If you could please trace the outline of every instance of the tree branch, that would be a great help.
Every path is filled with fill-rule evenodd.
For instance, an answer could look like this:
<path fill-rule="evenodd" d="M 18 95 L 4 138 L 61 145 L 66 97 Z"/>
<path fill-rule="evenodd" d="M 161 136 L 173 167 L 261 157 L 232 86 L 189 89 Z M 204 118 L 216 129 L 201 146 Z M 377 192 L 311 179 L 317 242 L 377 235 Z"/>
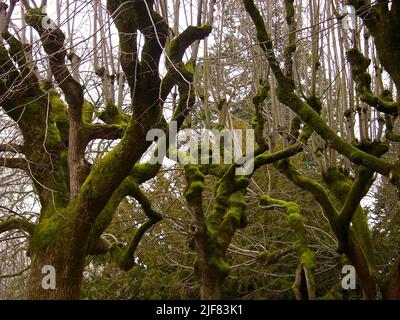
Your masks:
<path fill-rule="evenodd" d="M 384 99 L 374 96 L 371 90 L 371 76 L 368 74 L 367 69 L 371 61 L 371 60 L 364 57 L 361 52 L 356 49 L 352 49 L 347 52 L 347 59 L 351 66 L 351 70 L 352 74 L 357 86 L 356 87 L 357 92 L 361 100 L 377 110 L 386 114 L 397 115 L 398 113 L 398 106 L 396 102 L 384 100 Z"/>
<path fill-rule="evenodd" d="M 389 162 L 378 158 L 358 149 L 337 135 L 312 107 L 307 103 L 301 100 L 294 90 L 295 88 L 293 81 L 284 76 L 283 72 L 280 67 L 273 50 L 271 39 L 266 29 L 264 21 L 260 13 L 254 4 L 254 0 L 243 0 L 246 10 L 254 22 L 257 32 L 257 37 L 260 43 L 261 48 L 265 51 L 267 60 L 271 68 L 278 83 L 277 93 L 279 100 L 290 108 L 299 115 L 302 121 L 306 123 L 336 150 L 340 153 L 344 155 L 355 164 L 360 164 L 376 171 L 389 178 L 393 184 L 400 186 L 400 167 Z"/>
<path fill-rule="evenodd" d="M 23 153 L 23 146 L 11 143 L 9 144 L 0 144 L 0 152 L 8 152 L 19 153 Z"/>
<path fill-rule="evenodd" d="M 0 166 L 3 167 L 14 169 L 20 169 L 26 171 L 28 170 L 27 164 L 27 160 L 26 160 L 22 158 L 0 158 Z"/>
<path fill-rule="evenodd" d="M 10 230 L 16 229 L 24 231 L 31 235 L 34 233 L 35 225 L 25 220 L 14 218 L 12 218 L 5 221 L 0 222 L 0 234 Z"/>
<path fill-rule="evenodd" d="M 65 36 L 63 32 L 58 28 L 54 29 L 50 27 L 45 29 L 41 23 L 46 16 L 42 11 L 42 8 L 34 9 L 28 7 L 25 16 L 27 24 L 34 28 L 40 36 L 43 47 L 48 56 L 50 68 L 57 83 L 63 92 L 69 107 L 69 138 L 68 161 L 70 181 L 70 199 L 74 200 L 77 196 L 85 178 L 86 169 L 83 164 L 84 152 L 85 147 L 81 142 L 80 129 L 82 122 L 82 116 L 84 101 L 84 96 L 83 87 L 74 78 L 68 69 L 65 62 L 66 54 L 66 50 L 64 46 Z"/>

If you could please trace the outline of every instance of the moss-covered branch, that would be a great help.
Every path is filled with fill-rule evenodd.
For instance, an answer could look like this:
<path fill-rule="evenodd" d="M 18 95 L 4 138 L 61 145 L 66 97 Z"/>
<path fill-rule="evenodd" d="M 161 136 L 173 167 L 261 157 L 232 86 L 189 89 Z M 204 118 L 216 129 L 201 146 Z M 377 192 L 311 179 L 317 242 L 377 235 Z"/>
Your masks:
<path fill-rule="evenodd" d="M 38 83 L 38 79 L 33 69 L 33 64 L 28 62 L 26 56 L 27 50 L 27 46 L 22 44 L 17 38 L 7 31 L 6 31 L 1 34 L 10 47 L 9 52 L 16 65 L 18 65 L 22 76 L 21 80 L 26 84 L 31 83 Z"/>
<path fill-rule="evenodd" d="M 283 174 L 287 176 L 289 180 L 299 187 L 310 192 L 316 200 L 321 206 L 324 210 L 328 218 L 331 223 L 331 227 L 335 225 L 335 220 L 338 213 L 330 199 L 327 191 L 321 184 L 314 180 L 308 178 L 302 175 L 291 165 L 290 161 L 286 160 L 282 160 L 277 163 L 277 169 Z"/>
<path fill-rule="evenodd" d="M 33 234 L 35 229 L 35 225 L 25 220 L 14 218 L 12 218 L 5 221 L 0 222 L 0 234 L 10 230 L 14 230 L 15 229 L 24 231 L 31 235 Z"/>
<path fill-rule="evenodd" d="M 74 79 L 68 69 L 65 62 L 66 54 L 66 50 L 64 46 L 65 36 L 63 32 L 58 28 L 54 29 L 52 28 L 44 29 L 42 23 L 43 19 L 46 15 L 42 10 L 42 8 L 37 9 L 27 8 L 25 17 L 27 24 L 34 28 L 40 36 L 43 47 L 48 56 L 51 70 L 58 84 L 62 90 L 66 98 L 68 105 L 71 106 L 71 111 L 76 113 L 76 120 L 81 122 L 82 108 L 84 102 L 82 86 L 76 81 Z"/>
<path fill-rule="evenodd" d="M 271 39 L 266 29 L 264 21 L 259 11 L 252 0 L 243 0 L 245 5 L 246 10 L 252 19 L 257 31 L 257 37 L 260 43 L 261 48 L 265 51 L 267 60 L 271 68 L 278 83 L 277 94 L 280 101 L 289 107 L 298 114 L 302 121 L 310 126 L 310 128 L 316 132 L 336 150 L 340 153 L 344 155 L 354 163 L 362 165 L 378 172 L 389 178 L 392 183 L 400 187 L 400 167 L 358 149 L 336 134 L 319 114 L 308 103 L 301 100 L 294 90 L 295 86 L 292 80 L 285 77 L 274 54 Z"/>
<path fill-rule="evenodd" d="M 382 2 L 375 5 L 363 0 L 349 0 L 347 4 L 355 6 L 356 14 L 361 18 L 374 38 L 379 60 L 390 75 L 399 89 L 400 85 L 400 50 L 398 46 L 399 39 L 399 35 L 396 31 L 400 28 L 400 23 L 398 5 L 397 1 L 392 1 L 392 6 L 390 11 L 388 8 L 388 2 Z"/>
<path fill-rule="evenodd" d="M 308 247 L 306 235 L 306 230 L 304 224 L 304 219 L 301 213 L 301 207 L 297 204 L 293 202 L 287 202 L 279 199 L 275 199 L 265 195 L 260 198 L 260 204 L 264 206 L 276 205 L 284 209 L 288 216 L 289 224 L 295 235 L 297 244 L 297 249 L 300 259 L 299 268 L 296 273 L 296 279 L 294 287 L 295 294 L 298 299 L 303 299 L 303 294 L 300 289 L 302 285 L 306 285 L 307 289 L 307 299 L 311 299 L 315 298 L 315 282 L 313 274 L 316 267 L 315 255 Z M 305 280 L 305 284 L 301 283 Z"/>
<path fill-rule="evenodd" d="M 348 228 L 343 228 L 342 224 L 338 222 L 339 212 L 328 194 L 328 191 L 319 183 L 313 180 L 303 176 L 286 160 L 282 160 L 276 165 L 281 173 L 286 175 L 294 184 L 305 190 L 309 191 L 320 205 L 328 219 L 331 228 L 338 240 L 340 245 L 340 251 L 345 253 L 346 255 L 354 265 L 361 280 L 362 286 L 365 294 L 368 299 L 375 299 L 376 295 L 376 287 L 374 277 L 374 272 L 373 261 L 369 258 L 369 254 L 365 249 L 365 234 L 359 235 L 361 229 L 354 226 L 354 232 Z M 343 187 L 343 183 L 347 184 L 347 180 L 343 181 L 342 176 L 335 175 L 341 183 L 336 185 L 334 189 L 338 191 L 337 195 L 334 191 L 335 197 L 344 197 L 343 202 L 349 192 L 350 186 Z M 353 212 L 353 224 L 359 224 L 361 222 L 358 218 L 358 212 L 355 217 Z M 328 170 L 328 174 L 332 173 L 332 170 Z M 326 183 L 332 183 L 328 181 Z"/>
<path fill-rule="evenodd" d="M 108 102 L 105 107 L 105 110 L 100 113 L 99 118 L 107 124 L 110 125 L 118 125 L 122 127 L 127 127 L 130 120 L 130 116 L 120 111 L 115 105 L 115 104 Z"/>
<path fill-rule="evenodd" d="M 154 225 L 158 222 L 162 220 L 162 215 L 153 209 L 149 200 L 136 183 L 130 183 L 129 195 L 133 196 L 140 204 L 144 212 L 149 219 L 140 226 L 135 232 L 126 249 L 122 249 L 121 254 L 117 257 L 118 264 L 122 270 L 127 271 L 133 267 L 135 263 L 135 257 L 134 255 L 137 248 L 145 233 Z"/>
<path fill-rule="evenodd" d="M 7 152 L 18 153 L 22 153 L 23 151 L 23 146 L 21 145 L 19 145 L 11 143 L 9 144 L 0 144 L 0 152 Z"/>
<path fill-rule="evenodd" d="M 195 61 L 190 62 L 185 66 L 183 66 L 182 59 L 185 52 L 194 41 L 198 41 L 204 39 L 211 33 L 212 27 L 207 25 L 199 27 L 195 26 L 190 26 L 180 34 L 171 40 L 167 53 L 168 58 L 167 62 L 167 72 L 162 81 L 160 95 L 162 100 L 165 100 L 175 85 L 180 81 L 192 83 L 193 79 L 186 79 L 185 73 L 192 68 L 194 74 Z"/>
<path fill-rule="evenodd" d="M 132 91 L 134 90 L 138 73 L 140 72 L 140 65 L 138 59 L 137 34 L 138 27 L 133 17 L 134 12 L 129 1 L 109 0 L 107 3 L 107 8 L 118 30 L 120 47 L 120 62 L 127 81 Z"/>
<path fill-rule="evenodd" d="M 254 105 L 255 109 L 255 116 L 252 125 L 254 130 L 255 136 L 256 141 L 261 152 L 262 152 L 268 149 L 268 145 L 264 137 L 265 120 L 264 118 L 263 111 L 264 101 L 269 97 L 270 93 L 270 87 L 269 82 L 266 80 L 262 82 L 262 83 L 258 90 L 257 94 L 253 97 L 252 101 Z M 255 154 L 259 153 L 256 150 Z"/>
<path fill-rule="evenodd" d="M 257 260 L 257 261 L 261 263 L 265 266 L 269 266 L 278 263 L 281 259 L 290 254 L 291 254 L 297 250 L 297 246 L 288 246 L 290 247 L 280 250 L 278 250 L 270 252 L 262 252 L 258 255 Z"/>
<path fill-rule="evenodd" d="M 130 271 L 128 270 L 132 269 L 135 264 L 135 257 L 134 255 L 137 248 L 140 242 L 144 235 L 153 225 L 157 223 L 157 221 L 155 220 L 149 220 L 145 222 L 135 231 L 135 232 L 127 248 L 124 252 L 119 258 L 118 260 L 118 264 L 121 269 L 125 271 Z"/>
<path fill-rule="evenodd" d="M 43 48 L 47 55 L 51 71 L 58 85 L 63 92 L 69 108 L 69 129 L 68 154 L 70 198 L 73 200 L 78 196 L 80 187 L 81 187 L 86 177 L 86 169 L 84 165 L 84 156 L 85 146 L 81 140 L 80 130 L 82 122 L 83 107 L 85 102 L 84 97 L 83 86 L 73 77 L 66 64 L 66 49 L 64 44 L 65 36 L 61 29 L 57 28 L 44 28 L 42 22 L 47 14 L 43 12 L 43 8 L 33 8 L 27 7 L 25 18 L 28 25 L 35 29 L 40 36 Z"/>
<path fill-rule="evenodd" d="M 373 178 L 374 172 L 364 167 L 360 167 L 358 170 L 358 175 L 351 188 L 348 194 L 343 207 L 338 217 L 339 222 L 348 229 L 355 213 L 360 204 L 360 202 L 367 193 L 371 186 L 373 182 Z"/>
<path fill-rule="evenodd" d="M 278 82 L 283 81 L 290 81 L 284 74 L 281 69 L 275 55 L 271 37 L 268 32 L 263 18 L 259 11 L 255 5 L 253 0 L 243 0 L 244 5 L 246 10 L 250 16 L 256 28 L 257 36 L 260 46 L 265 53 L 269 64 Z"/>
<path fill-rule="evenodd" d="M 151 179 L 156 176 L 160 168 L 160 164 L 136 164 L 132 169 L 128 177 L 122 181 L 122 182 L 114 192 L 107 204 L 96 219 L 91 228 L 89 236 L 89 242 L 88 251 L 91 252 L 98 242 L 101 236 L 111 222 L 115 212 L 123 199 L 129 195 L 133 196 L 136 192 L 138 202 L 142 205 L 143 209 L 148 217 L 152 217 L 156 220 L 159 218 L 157 213 L 151 209 L 151 205 L 147 198 L 142 194 L 139 188 L 139 185 Z"/>
<path fill-rule="evenodd" d="M 0 158 L 0 167 L 4 167 L 14 169 L 20 169 L 26 171 L 28 171 L 28 168 L 26 160 L 21 158 L 2 158 L 4 157 Z"/>
<path fill-rule="evenodd" d="M 125 128 L 119 125 L 107 125 L 96 124 L 92 125 L 87 125 L 85 128 L 86 135 L 87 139 L 87 141 L 89 141 L 97 139 L 103 139 L 110 140 L 121 139 L 124 133 L 125 129 Z"/>
<path fill-rule="evenodd" d="M 347 52 L 347 59 L 351 66 L 351 71 L 354 79 L 357 85 L 356 88 L 358 94 L 361 100 L 362 101 L 375 108 L 379 111 L 387 114 L 398 115 L 398 107 L 397 103 L 390 100 L 386 100 L 382 98 L 376 96 L 372 93 L 371 86 L 371 77 L 367 71 L 369 65 L 371 60 L 364 57 L 361 52 L 357 49 L 352 49 Z"/>

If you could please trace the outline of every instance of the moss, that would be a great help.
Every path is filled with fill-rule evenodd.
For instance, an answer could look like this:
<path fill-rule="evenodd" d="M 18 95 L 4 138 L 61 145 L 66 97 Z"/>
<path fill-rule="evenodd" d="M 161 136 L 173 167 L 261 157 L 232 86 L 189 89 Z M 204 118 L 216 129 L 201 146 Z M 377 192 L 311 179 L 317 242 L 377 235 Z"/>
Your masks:
<path fill-rule="evenodd" d="M 54 124 L 49 124 L 48 127 L 46 135 L 46 142 L 45 140 L 46 147 L 49 151 L 56 150 L 60 147 L 61 142 L 61 138 L 60 137 L 59 132 L 55 124 L 53 123 Z"/>
<path fill-rule="evenodd" d="M 229 275 L 230 271 L 230 267 L 229 264 L 220 257 L 210 257 L 212 258 L 208 259 L 208 265 L 216 269 L 221 275 L 225 277 Z"/>
<path fill-rule="evenodd" d="M 160 165 L 159 164 L 141 163 L 136 163 L 130 173 L 130 176 L 139 184 L 140 184 L 150 179 L 156 175 L 158 173 Z"/>
<path fill-rule="evenodd" d="M 35 233 L 31 240 L 31 245 L 37 249 L 44 248 L 56 242 L 59 238 L 61 234 L 62 227 L 64 223 L 64 217 L 59 214 L 55 214 L 53 208 L 42 211 L 42 215 L 41 216 L 40 221 L 36 226 Z"/>
<path fill-rule="evenodd" d="M 61 100 L 60 96 L 55 90 L 51 90 L 50 93 L 50 101 L 51 105 L 50 118 L 53 121 L 57 123 L 68 123 L 69 121 L 67 107 L 63 101 Z"/>
<path fill-rule="evenodd" d="M 113 242 L 115 243 L 112 243 L 109 249 L 109 253 L 111 258 L 118 264 L 120 259 L 124 252 L 124 246 L 122 243 L 118 242 Z"/>
<path fill-rule="evenodd" d="M 216 198 L 213 205 L 211 212 L 207 217 L 207 225 L 211 227 L 211 229 L 217 230 L 222 220 L 224 214 L 229 206 L 229 199 L 230 195 L 234 192 L 234 183 L 230 182 L 230 177 L 225 175 L 218 183 L 216 187 Z"/>
<path fill-rule="evenodd" d="M 309 106 L 315 110 L 318 114 L 320 114 L 322 109 L 322 103 L 319 97 L 313 96 L 310 97 L 306 99 L 308 100 L 306 100 Z"/>
<path fill-rule="evenodd" d="M 191 183 L 189 188 L 187 190 L 185 194 L 187 198 L 188 197 L 194 194 L 194 193 L 198 193 L 203 191 L 204 187 L 204 183 L 200 181 L 196 181 Z"/>
<path fill-rule="evenodd" d="M 192 165 L 190 164 L 185 166 L 185 172 L 189 179 L 193 181 L 204 181 L 204 176 L 200 170 L 200 167 L 197 165 Z"/>
<path fill-rule="evenodd" d="M 196 64 L 194 60 L 189 60 L 185 65 L 185 71 L 191 75 L 194 75 L 195 74 Z"/>
<path fill-rule="evenodd" d="M 95 69 L 95 74 L 100 77 L 103 77 L 105 72 L 105 68 L 103 67 L 99 67 Z"/>
<path fill-rule="evenodd" d="M 95 107 L 95 105 L 90 102 L 89 101 L 85 99 L 84 101 L 83 108 L 83 112 L 82 117 L 84 122 L 91 123 L 92 121 L 93 114 Z"/>
<path fill-rule="evenodd" d="M 225 248 L 229 245 L 235 233 L 238 228 L 245 228 L 247 224 L 247 218 L 245 212 L 246 206 L 247 206 L 244 200 L 245 192 L 243 191 L 232 193 L 229 199 L 229 203 L 228 208 L 223 218 L 219 228 L 219 233 L 220 241 L 221 245 Z"/>
<path fill-rule="evenodd" d="M 250 179 L 244 176 L 240 176 L 235 179 L 234 186 L 234 190 L 237 191 L 242 190 L 247 188 L 250 182 Z"/>
<path fill-rule="evenodd" d="M 310 271 L 314 270 L 316 266 L 316 258 L 314 252 L 308 249 L 307 249 L 303 251 L 300 257 L 300 261 L 301 265 L 305 267 Z"/>
<path fill-rule="evenodd" d="M 300 206 L 293 202 L 288 202 L 286 206 L 287 213 L 289 216 L 289 220 L 294 219 L 295 216 L 298 220 L 298 218 L 296 217 L 300 216 L 300 218 L 299 219 L 302 220 L 302 216 L 300 214 L 300 210 L 301 212 Z"/>
<path fill-rule="evenodd" d="M 352 220 L 352 224 L 355 235 L 363 250 L 368 261 L 371 266 L 376 266 L 376 263 L 374 253 L 374 249 L 371 232 L 369 228 L 368 221 L 367 217 L 360 206 L 359 206 L 356 211 Z M 376 267 L 371 267 L 374 269 Z"/>
<path fill-rule="evenodd" d="M 127 115 L 119 111 L 115 104 L 108 102 L 106 106 L 104 111 L 99 115 L 99 118 L 107 124 L 114 124 L 118 125 L 125 126 L 129 123 L 130 119 L 131 118 Z"/>
<path fill-rule="evenodd" d="M 203 38 L 208 35 L 212 31 L 212 27 L 206 24 L 199 27 L 197 26 L 190 26 L 183 32 L 170 42 L 169 47 L 169 56 L 172 62 L 176 62 L 180 61 L 186 49 L 194 40 Z"/>
<path fill-rule="evenodd" d="M 36 17 L 38 16 L 40 18 L 47 16 L 45 15 L 47 14 L 43 13 L 43 7 L 35 8 L 31 7 L 27 9 L 26 14 L 29 17 Z"/>
<path fill-rule="evenodd" d="M 266 81 L 263 81 L 257 93 L 253 98 L 252 100 L 254 105 L 257 106 L 261 104 L 268 96 L 269 95 L 270 87 L 268 80 L 264 80 Z"/>
<path fill-rule="evenodd" d="M 201 194 L 204 188 L 204 175 L 201 173 L 200 168 L 198 165 L 190 164 L 185 166 L 185 170 L 186 180 L 188 181 L 188 185 L 184 195 L 187 197 L 198 197 L 198 201 L 201 201 Z"/>
<path fill-rule="evenodd" d="M 348 173 L 342 170 L 335 167 L 330 167 L 324 176 L 324 180 L 327 185 L 329 189 L 338 200 L 343 204 L 351 187 L 352 181 Z"/>

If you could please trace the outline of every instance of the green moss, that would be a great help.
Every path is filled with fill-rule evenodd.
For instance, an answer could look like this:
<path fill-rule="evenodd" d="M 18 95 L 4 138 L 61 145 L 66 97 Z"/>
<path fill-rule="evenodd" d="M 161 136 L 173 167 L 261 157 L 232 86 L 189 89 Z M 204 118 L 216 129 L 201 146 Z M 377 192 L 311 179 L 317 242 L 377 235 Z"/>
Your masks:
<path fill-rule="evenodd" d="M 124 252 L 124 246 L 123 244 L 118 242 L 115 242 L 111 244 L 111 245 L 108 252 L 109 252 L 111 258 L 118 264 L 120 259 Z"/>
<path fill-rule="evenodd" d="M 253 97 L 253 104 L 257 106 L 261 104 L 268 96 L 269 95 L 270 87 L 268 80 L 264 80 L 266 81 L 263 81 L 259 89 L 257 94 Z"/>
<path fill-rule="evenodd" d="M 100 77 L 103 77 L 105 72 L 105 68 L 103 67 L 99 67 L 95 69 L 95 74 Z"/>
<path fill-rule="evenodd" d="M 290 214 L 288 218 L 289 222 L 289 224 L 292 228 L 296 228 L 296 230 L 299 226 L 299 224 L 303 224 L 303 217 L 297 212 Z"/>
<path fill-rule="evenodd" d="M 36 226 L 36 231 L 32 239 L 31 244 L 37 249 L 44 248 L 56 242 L 60 238 L 61 234 L 62 227 L 64 223 L 64 218 L 62 215 L 54 213 L 54 209 L 48 209 L 43 211 L 41 217 L 40 222 Z"/>
<path fill-rule="evenodd" d="M 158 172 L 160 167 L 160 164 L 138 163 L 136 163 L 130 173 L 130 176 L 138 183 L 136 184 L 140 184 L 152 178 L 157 175 Z"/>
<path fill-rule="evenodd" d="M 301 208 L 300 210 L 300 206 L 293 202 L 288 202 L 286 206 L 287 213 L 289 216 L 289 221 L 295 217 L 298 218 L 296 217 L 300 216 L 300 220 L 302 220 L 302 218 L 300 214 Z"/>
<path fill-rule="evenodd" d="M 230 271 L 230 267 L 228 263 L 224 261 L 225 260 L 220 257 L 211 257 L 208 261 L 208 265 L 213 267 L 213 268 L 217 269 L 220 274 L 225 277 L 229 275 Z"/>
<path fill-rule="evenodd" d="M 329 189 L 338 200 L 343 204 L 351 187 L 352 182 L 353 182 L 348 173 L 335 167 L 327 168 L 327 171 L 324 177 L 324 180 L 328 186 Z"/>
<path fill-rule="evenodd" d="M 50 119 L 55 122 L 58 123 L 68 123 L 69 121 L 68 114 L 68 110 L 66 104 L 61 100 L 60 96 L 55 90 L 51 90 L 50 93 L 50 100 L 51 106 Z"/>
<path fill-rule="evenodd" d="M 314 96 L 310 96 L 312 97 L 307 98 L 307 102 L 310 107 L 313 108 L 316 112 L 320 114 L 322 109 L 322 103 L 319 97 Z"/>
<path fill-rule="evenodd" d="M 196 65 L 194 60 L 189 60 L 185 65 L 185 71 L 191 75 L 193 76 L 195 73 Z"/>
<path fill-rule="evenodd" d="M 114 124 L 123 126 L 127 126 L 130 120 L 129 116 L 119 111 L 115 104 L 108 102 L 105 109 L 99 116 L 99 118 L 105 122 L 107 124 Z"/>
<path fill-rule="evenodd" d="M 194 193 L 198 193 L 203 191 L 204 187 L 204 183 L 200 181 L 195 181 L 191 183 L 189 188 L 187 190 L 185 194 L 187 198 L 188 197 L 194 194 Z"/>
<path fill-rule="evenodd" d="M 301 265 L 305 267 L 310 271 L 314 270 L 316 266 L 316 258 L 314 252 L 308 249 L 307 249 L 303 251 L 300 257 L 300 261 Z"/>
<path fill-rule="evenodd" d="M 26 14 L 27 15 L 32 17 L 33 16 L 37 16 L 42 17 L 46 16 L 43 12 L 43 7 L 35 8 L 31 7 L 27 9 Z"/>
<path fill-rule="evenodd" d="M 244 176 L 239 176 L 241 177 L 236 178 L 234 183 L 234 187 L 235 191 L 243 190 L 243 189 L 247 188 L 250 182 L 250 179 Z"/>
<path fill-rule="evenodd" d="M 185 173 L 188 184 L 185 194 L 186 197 L 198 197 L 198 201 L 201 201 L 201 194 L 204 188 L 204 175 L 201 173 L 200 168 L 198 165 L 190 164 L 185 166 Z"/>
<path fill-rule="evenodd" d="M 90 102 L 89 101 L 85 99 L 84 101 L 83 108 L 83 112 L 82 117 L 84 122 L 91 123 L 92 121 L 93 113 L 95 109 L 95 105 Z"/>
<path fill-rule="evenodd" d="M 54 124 L 49 124 L 48 127 L 46 137 L 46 141 L 45 143 L 48 150 L 57 150 L 60 146 L 61 142 L 61 138 L 60 137 L 59 132 L 55 124 L 53 123 Z"/>
<path fill-rule="evenodd" d="M 172 62 L 176 62 L 180 61 L 186 49 L 194 40 L 203 38 L 208 35 L 212 31 L 212 27 L 206 24 L 199 27 L 197 26 L 190 26 L 183 32 L 170 42 L 169 47 L 169 56 Z M 194 69 L 193 72 L 194 74 Z"/>

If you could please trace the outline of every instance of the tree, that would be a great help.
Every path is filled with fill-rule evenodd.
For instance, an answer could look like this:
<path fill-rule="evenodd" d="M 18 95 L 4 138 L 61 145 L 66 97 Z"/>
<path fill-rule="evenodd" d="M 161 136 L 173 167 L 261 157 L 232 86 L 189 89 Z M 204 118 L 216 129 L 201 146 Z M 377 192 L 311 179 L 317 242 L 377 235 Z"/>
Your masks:
<path fill-rule="evenodd" d="M 170 30 L 163 17 L 155 11 L 153 1 L 109 1 L 107 3 L 107 9 L 119 32 L 120 46 L 120 63 L 130 90 L 132 114 L 128 115 L 119 110 L 112 99 L 106 99 L 104 110 L 99 116 L 105 124 L 96 123 L 95 106 L 85 98 L 85 89 L 77 75 L 79 60 L 75 52 L 69 51 L 70 66 L 66 61 L 65 35 L 58 27 L 52 28 L 42 23 L 48 19 L 44 9 L 47 1 L 42 1 L 40 8 L 31 7 L 29 1 L 21 1 L 25 22 L 40 35 L 41 46 L 46 54 L 53 82 L 43 79 L 35 70 L 29 45 L 23 41 L 23 37 L 9 33 L 10 19 L 17 2 L 13 0 L 9 6 L 2 2 L 2 35 L 9 48 L 1 44 L 2 107 L 8 116 L 16 122 L 23 138 L 23 144 L 11 150 L 21 156 L 10 159 L 2 158 L 1 163 L 8 168 L 23 170 L 32 180 L 40 200 L 41 214 L 36 224 L 15 217 L 1 223 L 0 232 L 18 228 L 29 234 L 31 265 L 26 297 L 38 299 L 70 299 L 79 297 L 85 258 L 90 253 L 103 252 L 108 249 L 100 237 L 110 221 L 117 205 L 127 194 L 136 195 L 144 206 L 149 219 L 133 236 L 130 245 L 119 252 L 122 267 L 128 269 L 132 262 L 134 250 L 143 233 L 161 218 L 157 213 L 146 206 L 146 201 L 138 186 L 155 175 L 159 165 L 139 165 L 138 162 L 152 142 L 145 139 L 149 129 L 169 126 L 162 113 L 164 103 L 174 85 L 179 85 L 179 94 L 182 100 L 172 116 L 180 125 L 191 107 L 191 101 L 185 103 L 192 91 L 190 83 L 193 76 L 194 59 L 183 64 L 182 59 L 186 50 L 193 42 L 201 40 L 211 32 L 210 26 L 192 26 L 173 38 L 169 38 Z M 100 139 L 122 139 L 108 154 L 91 167 L 85 160 L 85 150 L 91 140 Z M 42 268 L 47 264 L 56 267 L 56 290 L 44 290 L 41 285 L 42 279 Z M 161 56 L 164 50 L 168 50 L 167 74 L 161 80 L 158 70 Z M 139 55 L 138 38 L 139 32 L 144 37 L 142 50 Z M 55 84 L 61 89 L 61 97 L 55 88 Z M 105 70 L 94 70 L 100 74 Z"/>
<path fill-rule="evenodd" d="M 336 170 L 326 171 L 325 176 L 326 183 L 332 190 L 336 199 L 340 201 L 339 211 L 332 202 L 323 186 L 303 176 L 286 160 L 278 163 L 278 168 L 285 174 L 297 185 L 311 192 L 322 207 L 339 242 L 340 248 L 355 266 L 363 287 L 365 297 L 371 299 L 376 298 L 376 284 L 374 278 L 374 267 L 367 249 L 368 235 L 357 235 L 361 230 L 354 220 L 361 215 L 359 204 L 371 185 L 374 172 L 378 172 L 389 178 L 391 182 L 399 187 L 398 178 L 398 164 L 380 159 L 387 151 L 387 146 L 378 141 L 374 143 L 365 142 L 358 146 L 349 143 L 338 135 L 327 125 L 319 114 L 320 108 L 320 103 L 316 103 L 316 96 L 302 100 L 295 91 L 292 69 L 292 56 L 295 50 L 295 32 L 288 36 L 288 45 L 285 54 L 285 71 L 281 68 L 275 54 L 271 39 L 265 25 L 264 20 L 253 1 L 244 0 L 244 5 L 256 28 L 258 41 L 265 53 L 270 67 L 278 84 L 277 93 L 279 100 L 298 114 L 301 120 L 317 133 L 333 148 L 338 152 L 344 155 L 355 164 L 358 165 L 356 178 L 353 183 L 347 182 L 347 177 Z M 351 66 L 352 74 L 357 85 L 357 91 L 362 101 L 373 107 L 384 104 L 388 109 L 379 108 L 379 111 L 386 113 L 390 131 L 391 114 L 397 114 L 397 106 L 386 98 L 378 98 L 371 93 L 371 76 L 365 72 L 371 60 L 365 58 L 356 47 L 347 52 L 347 58 Z M 357 1 L 353 3 L 373 35 L 378 24 L 385 25 L 389 20 L 380 23 L 375 19 L 376 25 L 371 23 L 370 13 L 360 12 L 361 6 L 369 7 L 362 1 Z M 293 1 L 285 1 L 287 24 L 293 24 L 294 10 Z M 395 6 L 389 11 L 388 5 L 383 5 L 381 15 L 393 19 L 397 13 Z M 396 84 L 395 67 L 382 62 Z M 389 46 L 383 49 L 394 54 L 396 49 Z M 373 14 L 378 14 L 377 10 L 369 6 Z M 378 52 L 383 48 L 377 44 L 378 55 L 383 55 Z M 374 100 L 366 99 L 365 95 Z M 353 219 L 354 225 L 350 227 Z"/>

